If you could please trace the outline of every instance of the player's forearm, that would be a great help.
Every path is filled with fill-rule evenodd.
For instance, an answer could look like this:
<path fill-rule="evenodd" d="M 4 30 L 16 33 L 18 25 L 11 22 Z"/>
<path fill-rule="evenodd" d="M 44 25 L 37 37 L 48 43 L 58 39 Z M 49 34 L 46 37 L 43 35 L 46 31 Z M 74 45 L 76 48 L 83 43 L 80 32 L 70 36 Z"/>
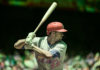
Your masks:
<path fill-rule="evenodd" d="M 17 49 L 21 49 L 25 44 L 25 39 L 21 39 L 17 41 L 14 45 L 15 48 Z"/>
<path fill-rule="evenodd" d="M 35 51 L 47 58 L 51 58 L 52 56 L 52 54 L 50 52 L 37 47 L 38 46 L 34 46 L 33 49 Z"/>

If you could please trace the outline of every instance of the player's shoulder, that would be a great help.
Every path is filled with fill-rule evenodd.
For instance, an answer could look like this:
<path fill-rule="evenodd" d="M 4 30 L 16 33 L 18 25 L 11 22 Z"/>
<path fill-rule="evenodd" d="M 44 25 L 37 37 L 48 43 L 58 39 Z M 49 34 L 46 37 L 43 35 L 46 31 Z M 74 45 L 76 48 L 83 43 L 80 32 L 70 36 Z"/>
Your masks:
<path fill-rule="evenodd" d="M 63 48 L 66 48 L 67 46 L 67 45 L 64 41 L 60 41 L 55 45 Z"/>
<path fill-rule="evenodd" d="M 67 46 L 67 44 L 63 41 L 61 41 L 61 44 Z"/>
<path fill-rule="evenodd" d="M 67 46 L 67 45 L 64 41 L 60 40 L 62 41 L 58 42 L 58 44 L 62 45 Z"/>
<path fill-rule="evenodd" d="M 39 42 L 41 42 L 47 39 L 47 37 L 45 36 L 41 37 L 36 37 L 36 40 L 37 38 Z"/>
<path fill-rule="evenodd" d="M 47 38 L 47 36 L 42 36 L 44 37 L 38 37 L 42 40 L 46 40 Z"/>
<path fill-rule="evenodd" d="M 46 38 L 46 36 L 42 36 L 44 37 L 34 37 L 37 39 L 42 39 L 42 40 Z"/>

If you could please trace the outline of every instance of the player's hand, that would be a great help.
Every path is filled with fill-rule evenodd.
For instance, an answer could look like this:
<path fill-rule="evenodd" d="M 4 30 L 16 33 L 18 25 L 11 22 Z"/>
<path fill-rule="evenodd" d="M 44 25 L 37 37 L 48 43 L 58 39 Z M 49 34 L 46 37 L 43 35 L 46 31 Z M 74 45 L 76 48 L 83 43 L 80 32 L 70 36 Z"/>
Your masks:
<path fill-rule="evenodd" d="M 33 40 L 35 36 L 36 38 L 36 34 L 34 32 L 30 32 L 26 38 L 25 41 L 25 43 L 31 45 L 32 43 L 32 38 Z"/>

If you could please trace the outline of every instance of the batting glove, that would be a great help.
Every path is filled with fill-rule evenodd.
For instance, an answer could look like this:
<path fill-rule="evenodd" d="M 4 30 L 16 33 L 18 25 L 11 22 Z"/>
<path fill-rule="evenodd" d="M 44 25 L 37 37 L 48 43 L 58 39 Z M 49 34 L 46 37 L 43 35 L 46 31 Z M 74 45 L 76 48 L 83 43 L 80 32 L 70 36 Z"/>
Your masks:
<path fill-rule="evenodd" d="M 36 38 L 36 34 L 34 32 L 30 32 L 26 38 L 25 43 L 29 45 L 32 45 L 32 38 L 33 40 L 35 36 Z"/>

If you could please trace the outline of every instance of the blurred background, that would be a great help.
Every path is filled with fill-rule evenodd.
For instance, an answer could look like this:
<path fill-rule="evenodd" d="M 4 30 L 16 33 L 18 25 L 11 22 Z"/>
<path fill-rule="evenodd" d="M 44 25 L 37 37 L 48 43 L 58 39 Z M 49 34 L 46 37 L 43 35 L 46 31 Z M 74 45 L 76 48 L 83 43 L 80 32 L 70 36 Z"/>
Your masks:
<path fill-rule="evenodd" d="M 63 40 L 67 43 L 68 47 L 66 53 L 68 56 L 73 57 L 71 56 L 81 55 L 84 57 L 86 57 L 89 53 L 93 53 L 94 55 L 98 52 L 100 52 L 100 39 L 99 35 L 100 36 L 99 32 L 100 28 L 99 24 L 100 18 L 99 20 L 100 14 L 100 0 L 0 0 L 0 25 L 0 36 L 0 52 L 4 53 L 5 55 L 14 54 L 15 54 L 15 51 L 19 52 L 19 54 L 24 55 L 25 50 L 18 50 L 13 47 L 14 43 L 19 39 L 26 38 L 29 32 L 35 31 L 34 30 L 37 26 L 43 16 L 49 7 L 52 3 L 52 2 L 56 1 L 58 4 L 57 8 L 56 8 L 50 16 L 40 28 L 37 32 L 36 35 L 39 36 L 45 36 L 46 34 L 46 27 L 49 22 L 55 21 L 59 21 L 63 23 L 65 28 L 69 30 L 67 31 L 69 32 L 65 33 L 65 36 Z"/>

